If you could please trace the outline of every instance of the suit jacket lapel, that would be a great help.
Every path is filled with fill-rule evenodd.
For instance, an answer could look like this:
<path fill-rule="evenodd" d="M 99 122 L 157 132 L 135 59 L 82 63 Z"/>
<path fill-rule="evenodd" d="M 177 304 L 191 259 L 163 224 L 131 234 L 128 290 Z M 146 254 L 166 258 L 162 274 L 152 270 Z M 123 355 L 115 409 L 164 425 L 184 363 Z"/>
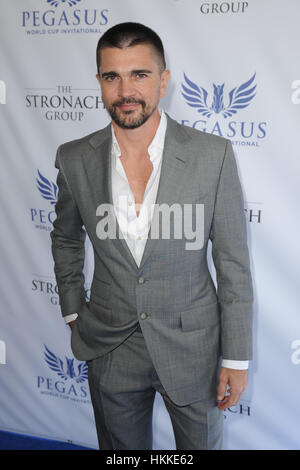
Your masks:
<path fill-rule="evenodd" d="M 112 209 L 113 207 L 112 187 L 111 166 L 111 151 L 112 139 L 110 123 L 107 127 L 92 136 L 89 142 L 91 146 L 88 152 L 84 153 L 83 158 L 83 163 L 86 173 L 90 190 L 91 191 L 95 210 L 101 204 L 109 204 Z M 122 256 L 126 255 L 126 257 L 136 271 L 138 267 L 131 253 L 125 240 L 120 235 L 120 229 L 117 219 L 113 210 L 110 210 L 108 217 L 108 222 L 111 226 L 116 227 L 116 232 L 117 238 L 112 238 L 111 241 L 119 251 Z"/>
<path fill-rule="evenodd" d="M 180 125 L 167 115 L 167 125 L 160 178 L 154 211 L 151 225 L 148 233 L 148 237 L 140 266 L 142 268 L 160 239 L 151 239 L 151 230 L 155 216 L 160 204 L 165 204 L 172 205 L 180 200 L 180 194 L 183 189 L 184 183 L 184 169 L 185 171 L 188 156 L 187 145 L 189 138 Z"/>

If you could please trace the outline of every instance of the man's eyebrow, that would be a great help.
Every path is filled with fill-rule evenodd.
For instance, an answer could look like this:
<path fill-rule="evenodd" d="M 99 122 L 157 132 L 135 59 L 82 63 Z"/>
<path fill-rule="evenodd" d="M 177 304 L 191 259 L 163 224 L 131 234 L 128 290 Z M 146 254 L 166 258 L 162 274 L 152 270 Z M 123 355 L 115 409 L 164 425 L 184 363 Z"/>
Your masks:
<path fill-rule="evenodd" d="M 101 78 L 108 76 L 115 76 L 119 75 L 117 73 L 113 71 L 111 71 L 107 72 L 101 73 Z"/>
<path fill-rule="evenodd" d="M 132 73 L 137 73 L 135 74 L 140 73 L 150 73 L 148 74 L 152 73 L 152 71 L 147 69 L 139 69 L 135 70 L 132 70 L 131 74 Z"/>
<path fill-rule="evenodd" d="M 151 70 L 145 69 L 135 69 L 130 72 L 130 74 L 135 74 L 144 73 L 151 74 L 152 72 Z M 103 78 L 107 76 L 118 76 L 120 75 L 116 72 L 114 71 L 107 71 L 109 72 L 104 72 L 101 74 L 101 78 Z"/>

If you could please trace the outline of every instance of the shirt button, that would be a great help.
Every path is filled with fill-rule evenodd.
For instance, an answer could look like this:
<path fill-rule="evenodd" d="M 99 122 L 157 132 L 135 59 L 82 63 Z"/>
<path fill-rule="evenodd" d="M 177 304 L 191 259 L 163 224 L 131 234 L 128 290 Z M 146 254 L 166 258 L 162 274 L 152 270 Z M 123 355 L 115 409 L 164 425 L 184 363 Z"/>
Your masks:
<path fill-rule="evenodd" d="M 137 240 L 141 240 L 141 236 L 139 236 L 138 235 Z"/>
<path fill-rule="evenodd" d="M 132 205 L 132 201 L 129 201 L 128 204 L 130 207 Z"/>
<path fill-rule="evenodd" d="M 148 317 L 148 314 L 146 312 L 142 312 L 140 316 L 141 319 L 144 320 Z"/>
<path fill-rule="evenodd" d="M 139 285 L 140 284 L 143 284 L 145 281 L 146 280 L 142 277 L 141 276 L 138 280 Z"/>

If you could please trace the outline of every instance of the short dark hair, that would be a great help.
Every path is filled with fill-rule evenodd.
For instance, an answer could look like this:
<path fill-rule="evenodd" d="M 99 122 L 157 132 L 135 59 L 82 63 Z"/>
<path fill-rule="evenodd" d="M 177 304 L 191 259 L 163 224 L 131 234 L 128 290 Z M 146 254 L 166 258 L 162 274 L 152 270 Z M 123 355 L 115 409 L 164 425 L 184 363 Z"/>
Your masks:
<path fill-rule="evenodd" d="M 105 32 L 99 40 L 97 45 L 96 56 L 97 68 L 98 74 L 100 67 L 100 54 L 101 50 L 107 47 L 115 47 L 121 49 L 141 44 L 148 44 L 152 45 L 157 53 L 160 63 L 161 70 L 165 70 L 166 66 L 163 44 L 159 36 L 151 29 L 143 24 L 131 22 L 124 23 L 121 23 L 114 26 Z"/>

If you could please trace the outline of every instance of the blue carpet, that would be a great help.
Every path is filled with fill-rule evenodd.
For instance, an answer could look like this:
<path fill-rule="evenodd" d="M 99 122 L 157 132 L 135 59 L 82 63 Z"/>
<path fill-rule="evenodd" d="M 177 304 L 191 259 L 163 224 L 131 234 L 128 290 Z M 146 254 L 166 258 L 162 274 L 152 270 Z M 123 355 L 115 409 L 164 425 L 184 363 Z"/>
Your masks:
<path fill-rule="evenodd" d="M 31 436 L 9 432 L 4 431 L 0 431 L 0 450 L 90 450 L 92 449 L 82 446 L 76 445 L 71 443 L 52 440 Z"/>

